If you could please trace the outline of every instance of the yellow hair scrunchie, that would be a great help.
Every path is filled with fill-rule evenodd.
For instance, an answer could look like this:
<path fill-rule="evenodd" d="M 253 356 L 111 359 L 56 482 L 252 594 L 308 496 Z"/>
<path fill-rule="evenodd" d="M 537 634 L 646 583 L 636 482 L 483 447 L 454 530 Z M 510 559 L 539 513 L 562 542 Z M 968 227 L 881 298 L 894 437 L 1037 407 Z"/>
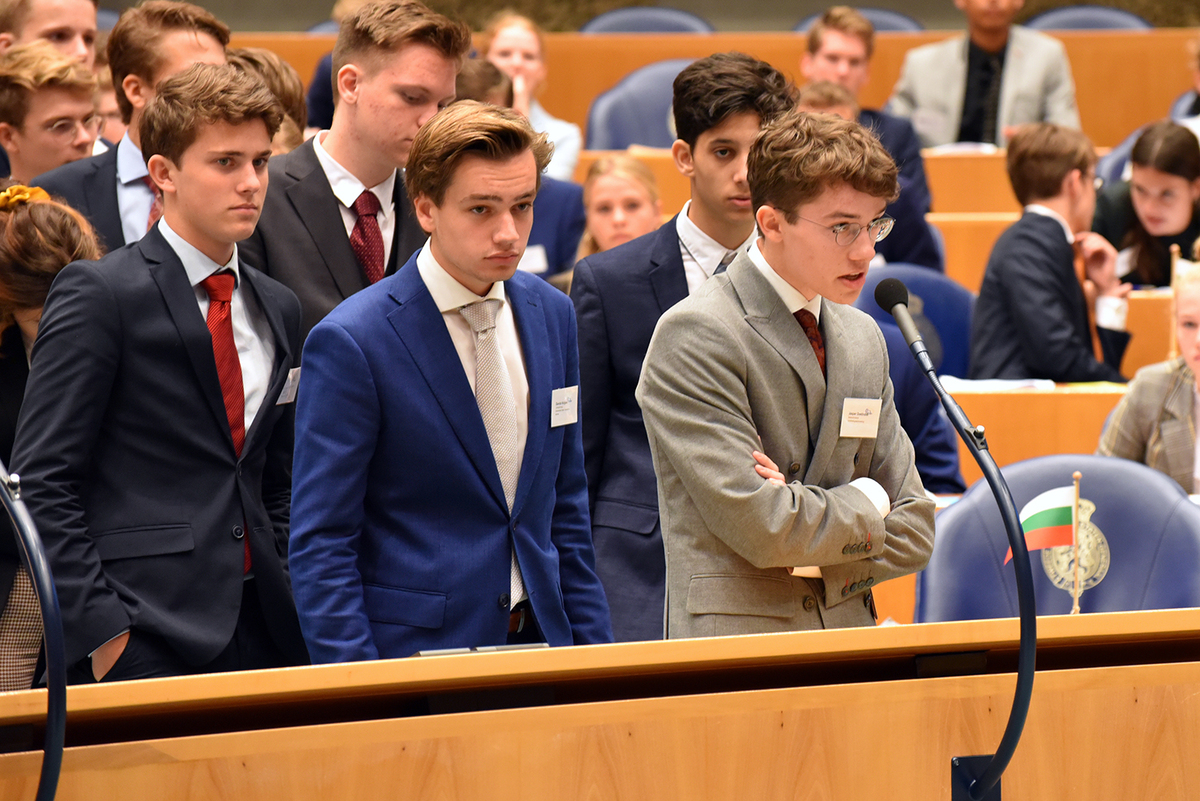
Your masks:
<path fill-rule="evenodd" d="M 51 199 L 47 192 L 39 187 L 30 187 L 22 185 L 14 185 L 0 193 L 0 211 L 11 211 L 20 205 L 40 201 L 47 201 Z"/>

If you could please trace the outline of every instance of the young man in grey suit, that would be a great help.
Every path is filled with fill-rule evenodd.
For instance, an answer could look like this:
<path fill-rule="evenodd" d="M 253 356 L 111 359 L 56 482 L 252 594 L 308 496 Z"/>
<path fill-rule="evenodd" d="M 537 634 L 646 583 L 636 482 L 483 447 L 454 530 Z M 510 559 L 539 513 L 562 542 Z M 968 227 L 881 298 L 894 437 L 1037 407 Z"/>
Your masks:
<path fill-rule="evenodd" d="M 1014 128 L 1024 123 L 1049 122 L 1072 128 L 1081 127 L 1070 68 L 1063 43 L 1052 37 L 1011 23 L 1025 0 L 954 0 L 967 19 L 968 34 L 916 48 L 907 53 L 900 76 L 887 108 L 890 113 L 910 119 L 925 148 L 955 142 L 983 142 L 1004 146 Z"/>
<path fill-rule="evenodd" d="M 897 167 L 876 139 L 858 124 L 829 116 L 794 112 L 766 126 L 749 151 L 747 172 L 760 238 L 698 292 L 663 314 L 650 345 L 637 391 L 654 457 L 667 562 L 667 634 L 672 638 L 873 625 L 876 616 L 870 589 L 879 582 L 922 569 L 933 547 L 933 504 L 925 495 L 894 406 L 885 341 L 876 323 L 849 305 L 861 291 L 874 246 L 892 227 L 883 210 L 898 192 Z"/>
<path fill-rule="evenodd" d="M 681 72 L 674 82 L 673 113 L 679 138 L 671 149 L 678 169 L 690 180 L 691 198 L 680 213 L 655 232 L 580 261 L 575 268 L 571 292 L 578 318 L 583 435 L 597 569 L 609 597 L 615 638 L 622 641 L 662 638 L 665 568 L 652 458 L 634 392 L 654 327 L 662 312 L 700 288 L 732 253 L 748 248 L 755 229 L 746 176 L 746 155 L 762 124 L 793 107 L 795 89 L 777 69 L 752 57 L 733 52 L 700 59 Z"/>
<path fill-rule="evenodd" d="M 302 303 L 304 336 L 341 301 L 398 269 L 427 239 L 416 220 L 400 173 L 416 133 L 434 114 L 455 99 L 455 75 L 472 42 L 466 25 L 434 12 L 416 0 L 367 4 L 342 21 L 333 53 L 334 87 L 338 100 L 330 130 L 320 132 L 295 151 L 270 162 L 271 183 L 260 222 L 252 237 L 239 245 L 247 262 L 294 290 Z"/>

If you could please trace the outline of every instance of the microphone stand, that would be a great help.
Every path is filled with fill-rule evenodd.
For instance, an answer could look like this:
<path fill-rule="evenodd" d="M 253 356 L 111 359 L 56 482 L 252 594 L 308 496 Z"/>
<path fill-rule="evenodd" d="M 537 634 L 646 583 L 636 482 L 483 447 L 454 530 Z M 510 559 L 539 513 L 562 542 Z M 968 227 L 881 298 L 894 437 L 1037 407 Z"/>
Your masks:
<path fill-rule="evenodd" d="M 20 496 L 20 481 L 18 476 L 9 474 L 4 465 L 0 463 L 0 501 L 12 521 L 24 563 L 28 569 L 39 604 L 43 623 L 47 678 L 47 711 L 43 748 L 43 760 L 35 801 L 51 801 L 55 798 L 62 764 L 66 721 L 66 668 L 64 639 L 60 607 L 43 544 L 34 524 Z"/>
<path fill-rule="evenodd" d="M 1011 493 L 987 445 L 983 426 L 973 426 L 960 406 L 940 383 L 924 345 L 904 304 L 897 304 L 890 311 L 897 320 L 914 356 L 939 398 L 951 421 L 981 469 L 996 499 L 1012 550 L 1017 587 L 1020 622 L 1020 639 L 1016 688 L 1008 723 L 994 755 L 955 757 L 951 759 L 952 801 L 1000 801 L 1000 778 L 1014 754 L 1025 724 L 1031 700 L 1035 670 L 1036 646 L 1036 616 L 1034 587 L 1028 550 Z M 901 316 L 895 313 L 902 306 L 905 310 Z"/>

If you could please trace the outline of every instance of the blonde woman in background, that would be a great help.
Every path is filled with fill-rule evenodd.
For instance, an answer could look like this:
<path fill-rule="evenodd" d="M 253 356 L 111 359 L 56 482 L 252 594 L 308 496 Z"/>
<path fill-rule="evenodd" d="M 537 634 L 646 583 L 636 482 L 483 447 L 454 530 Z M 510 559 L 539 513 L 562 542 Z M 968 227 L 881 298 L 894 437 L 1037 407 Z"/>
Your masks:
<path fill-rule="evenodd" d="M 619 155 L 599 159 L 590 167 L 584 184 L 583 193 L 587 224 L 576 258 L 581 258 L 610 249 L 658 229 L 662 221 L 662 208 L 654 175 L 643 162 L 630 156 Z"/>

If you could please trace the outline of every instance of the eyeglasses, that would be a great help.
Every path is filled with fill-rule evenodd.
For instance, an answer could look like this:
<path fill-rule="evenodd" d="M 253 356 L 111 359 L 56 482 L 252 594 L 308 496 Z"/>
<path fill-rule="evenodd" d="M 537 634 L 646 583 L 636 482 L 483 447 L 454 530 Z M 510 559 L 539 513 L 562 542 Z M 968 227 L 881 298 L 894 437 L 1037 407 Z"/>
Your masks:
<path fill-rule="evenodd" d="M 82 127 L 87 135 L 94 138 L 98 135 L 103 123 L 103 118 L 99 115 L 93 114 L 81 120 L 65 118 L 60 119 L 44 126 L 44 130 L 54 138 L 62 140 L 73 139 L 78 128 Z"/>
<path fill-rule="evenodd" d="M 846 247 L 855 242 L 863 230 L 867 230 L 872 242 L 880 242 L 889 235 L 895 224 L 895 219 L 885 215 L 872 221 L 865 226 L 861 224 L 851 222 L 835 224 L 831 226 L 822 224 L 802 217 L 800 219 L 830 230 L 834 234 L 836 243 L 840 246 Z"/>

